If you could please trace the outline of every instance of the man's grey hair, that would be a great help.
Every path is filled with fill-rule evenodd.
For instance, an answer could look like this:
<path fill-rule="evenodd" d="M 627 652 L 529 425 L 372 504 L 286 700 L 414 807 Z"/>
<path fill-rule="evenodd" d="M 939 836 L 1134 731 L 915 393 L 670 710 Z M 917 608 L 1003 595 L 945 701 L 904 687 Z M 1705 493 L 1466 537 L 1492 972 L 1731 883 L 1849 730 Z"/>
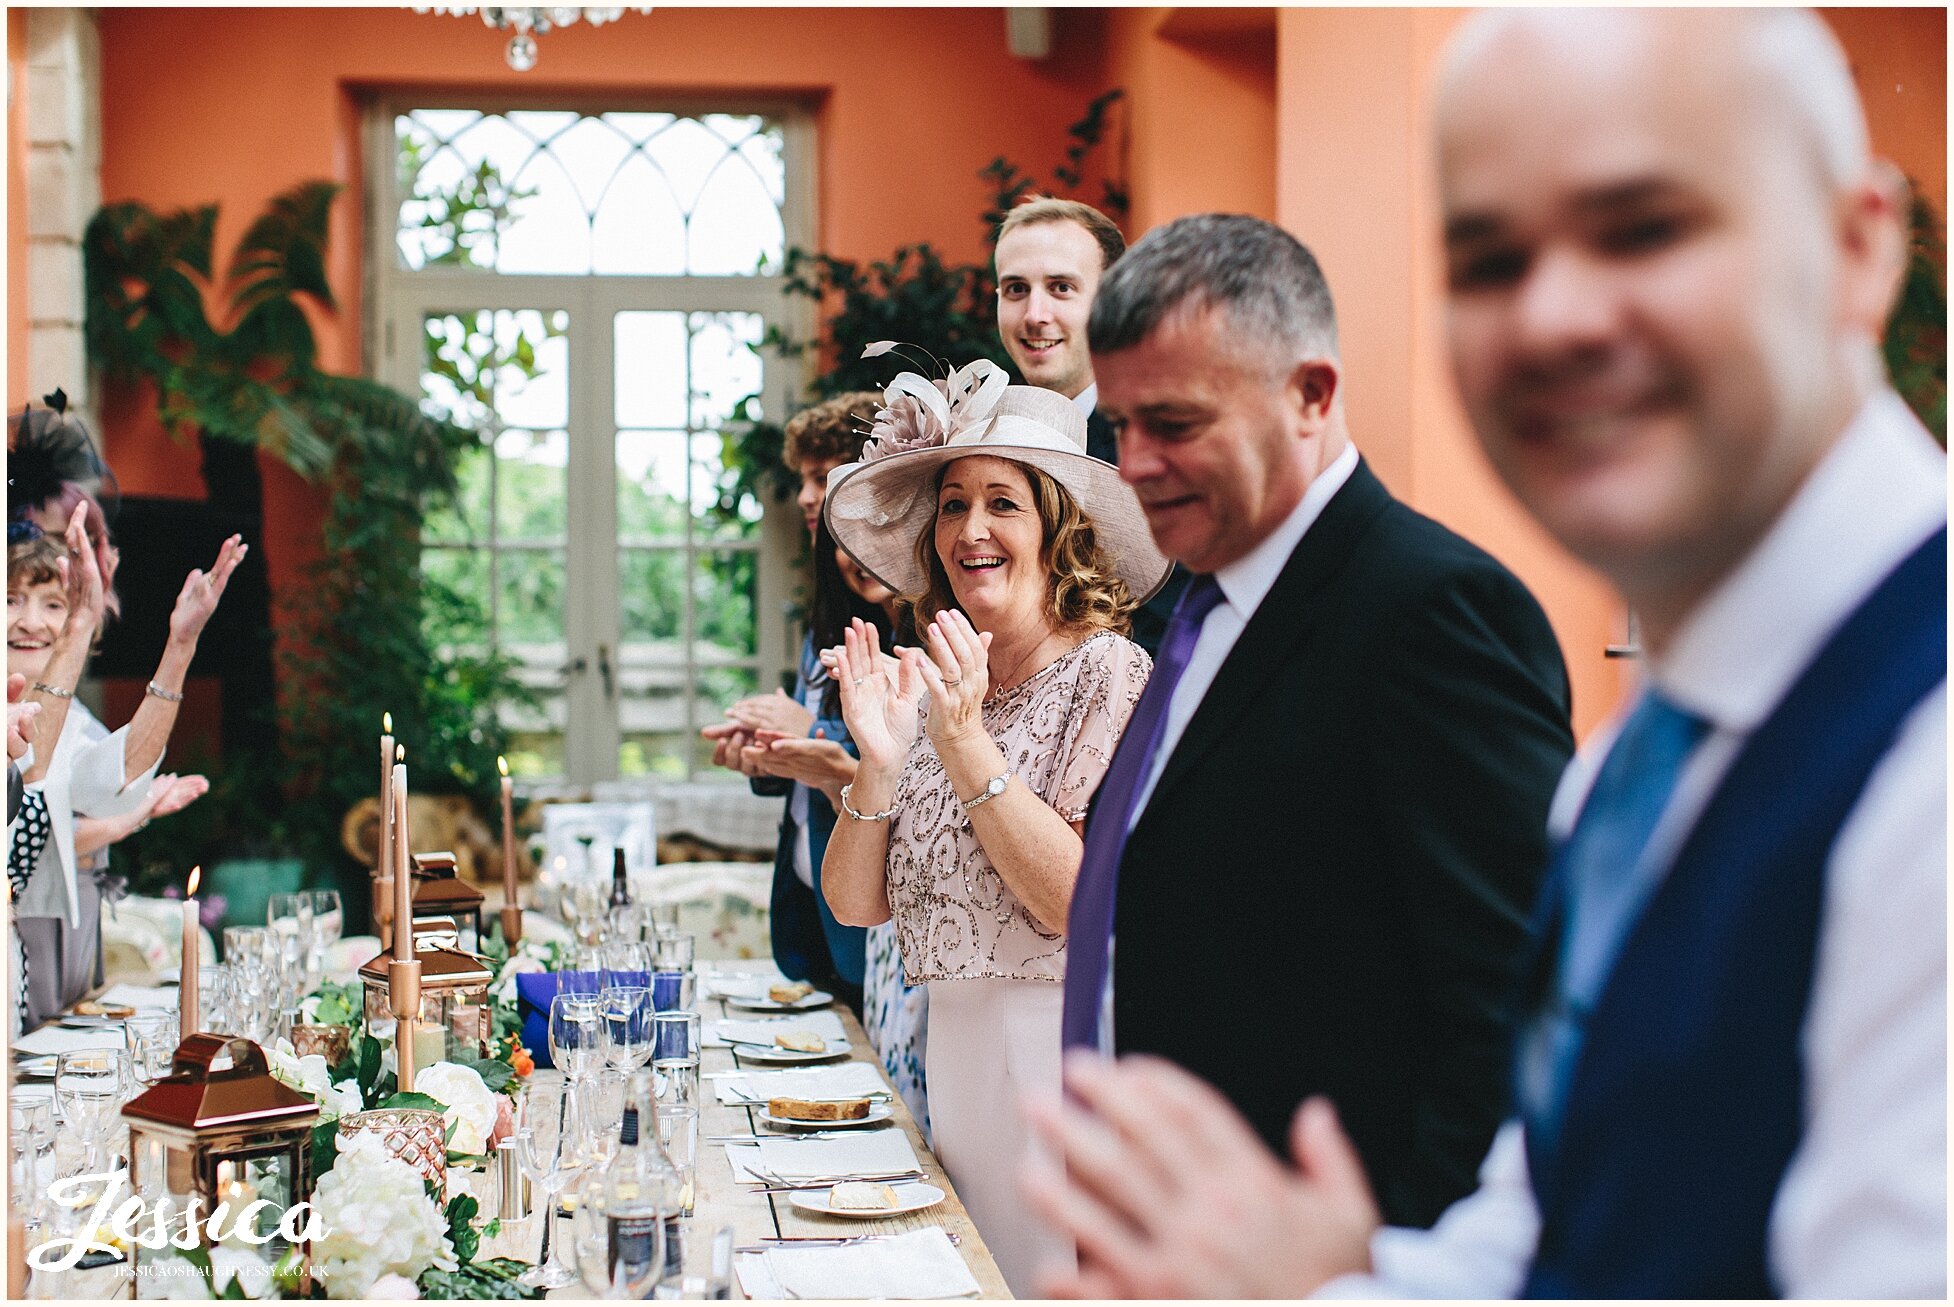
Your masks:
<path fill-rule="evenodd" d="M 1092 353 L 1115 352 L 1141 343 L 1173 312 L 1221 308 L 1247 341 L 1263 342 L 1286 355 L 1285 363 L 1311 357 L 1337 357 L 1337 331 L 1332 297 L 1316 259 L 1304 245 L 1279 226 L 1247 215 L 1207 214 L 1180 218 L 1147 234 L 1110 269 L 1098 287 L 1088 324 Z"/>

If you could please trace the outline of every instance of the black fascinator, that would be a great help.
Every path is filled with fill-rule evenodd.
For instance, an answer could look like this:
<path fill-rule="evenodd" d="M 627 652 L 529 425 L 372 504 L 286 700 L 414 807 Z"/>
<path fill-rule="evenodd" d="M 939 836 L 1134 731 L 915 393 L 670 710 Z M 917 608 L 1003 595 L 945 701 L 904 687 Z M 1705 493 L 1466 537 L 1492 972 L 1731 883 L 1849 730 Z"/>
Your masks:
<path fill-rule="evenodd" d="M 73 482 L 93 496 L 107 515 L 112 516 L 119 499 L 115 478 L 99 454 L 89 432 L 78 418 L 68 415 L 66 393 L 59 389 L 45 397 L 46 409 L 27 406 L 13 424 L 9 441 L 8 517 L 12 520 L 62 494 L 65 484 Z"/>

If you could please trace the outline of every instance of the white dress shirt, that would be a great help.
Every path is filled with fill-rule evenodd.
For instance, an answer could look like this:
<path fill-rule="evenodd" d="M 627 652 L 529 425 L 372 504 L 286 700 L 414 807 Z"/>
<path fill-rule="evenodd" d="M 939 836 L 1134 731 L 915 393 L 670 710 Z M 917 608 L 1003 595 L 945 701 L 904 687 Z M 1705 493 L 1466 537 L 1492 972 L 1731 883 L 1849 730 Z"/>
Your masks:
<path fill-rule="evenodd" d="M 1946 692 L 1944 683 L 1913 710 L 1842 827 L 1827 866 L 1826 898 L 1802 1052 L 1807 1097 L 1805 1131 L 1779 1187 L 1769 1219 L 1766 1253 L 1773 1281 L 1787 1296 L 1831 1298 L 1945 1297 L 1946 1282 Z M 1712 729 L 1690 757 L 1651 840 L 1650 854 L 1668 864 L 1740 749 L 1839 625 L 1899 562 L 1947 520 L 1946 459 L 1895 392 L 1883 389 L 1869 401 L 1748 559 L 1689 618 L 1647 674 L 1671 701 L 1708 719 Z M 1323 1287 L 1322 1296 L 1512 1297 L 1522 1289 L 1541 1223 L 1530 1191 L 1521 1125 L 1510 1121 L 1498 1134 L 1481 1170 L 1479 1190 L 1452 1206 L 1430 1231 L 1383 1229 L 1372 1239 L 1373 1274 L 1343 1277 Z M 1571 763 L 1549 815 L 1554 836 L 1566 836 L 1619 724 L 1619 718 Z"/>
<path fill-rule="evenodd" d="M 1084 417 L 1090 418 L 1096 409 L 1098 389 L 1096 381 L 1090 384 L 1077 395 L 1072 397 L 1072 401 L 1078 408 Z"/>
<path fill-rule="evenodd" d="M 1169 703 L 1161 738 L 1132 809 L 1128 833 L 1139 820 L 1165 765 L 1233 647 L 1307 531 L 1357 466 L 1359 456 L 1355 446 L 1349 443 L 1310 484 L 1299 502 L 1281 524 L 1244 556 L 1214 572 L 1222 597 L 1206 615 L 1197 641 Z M 1115 939 L 1109 937 L 1099 1032 L 1099 1048 L 1110 1056 L 1115 1051 L 1112 1005 Z"/>

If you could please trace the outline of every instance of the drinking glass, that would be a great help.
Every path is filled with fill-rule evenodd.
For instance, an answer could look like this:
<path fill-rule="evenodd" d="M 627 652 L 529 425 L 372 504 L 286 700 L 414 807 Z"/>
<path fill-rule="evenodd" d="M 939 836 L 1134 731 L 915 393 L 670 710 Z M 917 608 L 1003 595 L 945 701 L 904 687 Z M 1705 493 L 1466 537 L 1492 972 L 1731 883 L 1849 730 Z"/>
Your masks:
<path fill-rule="evenodd" d="M 698 1108 L 700 1073 L 700 1016 L 693 1012 L 654 1012 L 652 1019 L 654 1090 L 661 1114 L 668 1106 Z"/>
<path fill-rule="evenodd" d="M 270 951 L 272 935 L 270 926 L 228 926 L 223 929 L 224 959 L 227 963 L 246 957 L 254 957 L 263 960 Z"/>
<path fill-rule="evenodd" d="M 624 1108 L 627 1102 L 627 1079 L 624 1073 L 603 1068 L 579 1084 L 576 1095 L 584 1153 L 589 1163 L 601 1168 L 609 1165 L 619 1150 Z"/>
<path fill-rule="evenodd" d="M 268 906 L 269 925 L 279 938 L 280 954 L 288 964 L 296 962 L 303 978 L 301 982 L 305 989 L 310 989 L 316 980 L 315 939 L 313 903 L 311 892 L 296 892 L 270 895 Z"/>
<path fill-rule="evenodd" d="M 650 925 L 650 916 L 644 905 L 632 903 L 610 909 L 607 925 L 609 939 L 619 942 L 643 942 Z"/>
<path fill-rule="evenodd" d="M 124 1052 L 114 1049 L 88 1049 L 59 1055 L 55 1085 L 56 1099 L 67 1127 L 74 1131 L 84 1148 L 81 1174 L 98 1174 L 104 1169 L 101 1148 L 123 1102 Z"/>
<path fill-rule="evenodd" d="M 557 1196 L 584 1166 L 572 1112 L 571 1086 L 561 1082 L 533 1083 L 525 1093 L 518 1120 L 517 1138 L 522 1168 L 541 1193 L 544 1224 L 542 1262 L 519 1278 L 526 1287 L 542 1289 L 566 1288 L 577 1278 L 563 1261 L 552 1237 L 557 1215 Z"/>
<path fill-rule="evenodd" d="M 222 966 L 199 966 L 198 971 L 198 995 L 197 1030 L 184 1033 L 202 1033 L 225 1034 L 231 1032 L 232 1016 L 230 981 L 229 973 Z"/>
<path fill-rule="evenodd" d="M 652 944 L 654 967 L 659 970 L 676 970 L 687 971 L 693 968 L 695 957 L 695 937 L 691 932 L 675 929 L 660 929 Z"/>
<path fill-rule="evenodd" d="M 316 953 L 320 956 L 322 968 L 326 953 L 342 939 L 344 918 L 340 892 L 335 889 L 311 890 L 313 921 Z"/>
<path fill-rule="evenodd" d="M 553 1063 L 572 1081 L 581 1080 L 604 1062 L 603 1022 L 597 996 L 577 993 L 560 993 L 552 998 L 548 1027 L 548 1035 Z"/>
<path fill-rule="evenodd" d="M 11 1153 L 10 1187 L 16 1209 L 31 1217 L 45 1195 L 45 1185 L 54 1177 L 47 1175 L 43 1155 L 51 1153 L 54 1137 L 53 1105 L 48 1099 L 37 1098 L 15 1101 L 9 1105 L 9 1138 Z"/>
<path fill-rule="evenodd" d="M 598 1001 L 603 1024 L 605 1063 L 619 1072 L 630 1072 L 645 1065 L 653 1055 L 650 990 L 643 985 L 617 985 L 604 989 Z"/>
<path fill-rule="evenodd" d="M 146 1088 L 170 1074 L 175 1050 L 179 1042 L 178 1015 L 173 1012 L 139 1012 L 124 1021 L 124 1031 L 136 1079 Z"/>
<path fill-rule="evenodd" d="M 606 987 L 617 986 L 643 986 L 647 984 L 652 968 L 652 947 L 638 940 L 617 940 L 602 946 L 599 952 L 599 963 L 603 983 Z"/>
<path fill-rule="evenodd" d="M 693 1214 L 696 1185 L 696 1171 L 699 1128 L 699 1112 L 695 1106 L 661 1105 L 656 1109 L 660 1141 L 679 1175 L 681 1182 L 681 1215 L 689 1217 Z"/>
<path fill-rule="evenodd" d="M 652 1296 L 658 1300 L 732 1300 L 732 1264 L 735 1234 L 731 1226 L 720 1227 L 711 1242 L 689 1238 L 680 1258 L 681 1268 L 678 1274 L 670 1275 L 657 1286 Z"/>

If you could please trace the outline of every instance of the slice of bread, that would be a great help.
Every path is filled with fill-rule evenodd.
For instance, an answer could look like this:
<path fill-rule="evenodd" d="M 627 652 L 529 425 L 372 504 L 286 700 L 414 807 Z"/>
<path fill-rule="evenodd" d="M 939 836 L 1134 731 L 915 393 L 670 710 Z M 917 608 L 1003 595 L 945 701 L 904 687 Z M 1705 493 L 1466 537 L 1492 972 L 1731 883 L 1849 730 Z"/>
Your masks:
<path fill-rule="evenodd" d="M 814 992 L 814 986 L 808 983 L 797 981 L 771 985 L 768 991 L 768 998 L 774 1002 L 784 1004 L 796 1003 Z"/>
<path fill-rule="evenodd" d="M 779 1047 L 793 1051 L 808 1053 L 820 1053 L 826 1051 L 827 1043 L 823 1038 L 808 1031 L 793 1030 L 780 1033 L 775 1036 L 774 1041 Z"/>
<path fill-rule="evenodd" d="M 859 1211 L 878 1210 L 893 1210 L 900 1205 L 899 1197 L 890 1185 L 855 1181 L 836 1183 L 831 1189 L 830 1206 L 838 1209 Z"/>
<path fill-rule="evenodd" d="M 860 1098 L 832 1101 L 815 1101 L 786 1097 L 775 1097 L 768 1100 L 767 1113 L 780 1120 L 834 1121 L 867 1119 L 872 1106 L 868 1098 Z"/>

